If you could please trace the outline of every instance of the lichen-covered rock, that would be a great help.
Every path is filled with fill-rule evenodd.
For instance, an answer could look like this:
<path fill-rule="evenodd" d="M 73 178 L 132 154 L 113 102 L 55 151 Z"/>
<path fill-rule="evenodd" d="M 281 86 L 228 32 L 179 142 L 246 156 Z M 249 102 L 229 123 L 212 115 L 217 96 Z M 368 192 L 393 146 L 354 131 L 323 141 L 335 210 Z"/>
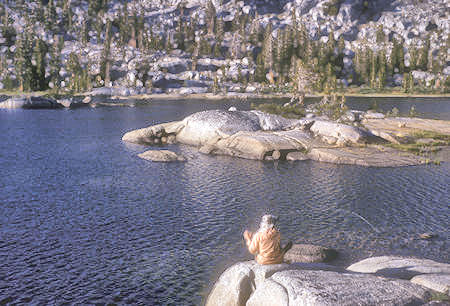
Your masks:
<path fill-rule="evenodd" d="M 347 268 L 350 271 L 364 273 L 373 273 L 385 276 L 406 279 L 410 279 L 416 275 L 425 274 L 434 274 L 438 273 L 445 274 L 450 274 L 450 264 L 440 263 L 432 260 L 424 259 L 410 258 L 391 256 L 381 256 L 379 257 L 373 257 L 365 259 L 352 265 Z"/>
<path fill-rule="evenodd" d="M 186 161 L 185 157 L 181 155 L 177 155 L 177 154 L 171 151 L 167 150 L 150 150 L 137 155 L 139 156 L 139 157 L 146 160 L 157 162 L 171 162 L 182 161 Z"/>

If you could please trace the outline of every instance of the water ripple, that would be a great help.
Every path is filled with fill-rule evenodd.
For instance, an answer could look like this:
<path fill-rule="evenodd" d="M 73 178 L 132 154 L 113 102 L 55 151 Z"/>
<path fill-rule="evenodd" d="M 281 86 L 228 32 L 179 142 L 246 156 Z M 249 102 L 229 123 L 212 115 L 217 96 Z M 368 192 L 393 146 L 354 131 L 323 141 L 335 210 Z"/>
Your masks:
<path fill-rule="evenodd" d="M 8 126 L 1 149 L 0 204 L 0 304 L 68 304 L 198 305 L 220 272 L 233 262 L 251 258 L 244 246 L 241 236 L 245 228 L 256 230 L 261 215 L 268 212 L 279 215 L 283 242 L 312 243 L 335 247 L 341 251 L 344 263 L 374 255 L 389 254 L 419 256 L 449 263 L 449 200 L 450 164 L 380 169 L 332 165 L 309 161 L 296 163 L 250 161 L 221 156 L 206 156 L 187 146 L 172 146 L 168 147 L 189 157 L 187 163 L 167 164 L 151 163 L 137 158 L 136 154 L 145 151 L 148 147 L 124 144 L 119 140 L 123 132 L 149 124 L 182 118 L 186 114 L 206 108 L 218 108 L 217 104 L 208 105 L 184 102 L 179 105 L 156 102 L 150 107 L 119 109 L 85 109 L 74 111 L 40 111 L 0 113 L 0 123 Z M 426 241 L 415 239 L 423 231 L 438 234 L 436 239 Z M 219 107 L 232 106 L 225 103 Z"/>

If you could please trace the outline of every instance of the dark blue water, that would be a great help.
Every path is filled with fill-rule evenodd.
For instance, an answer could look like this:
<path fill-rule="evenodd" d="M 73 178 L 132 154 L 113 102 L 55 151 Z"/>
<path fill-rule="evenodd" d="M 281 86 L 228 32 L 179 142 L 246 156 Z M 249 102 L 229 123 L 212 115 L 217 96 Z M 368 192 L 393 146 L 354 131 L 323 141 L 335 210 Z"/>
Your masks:
<path fill-rule="evenodd" d="M 191 113 L 205 109 L 226 108 L 234 104 L 243 109 L 249 105 L 229 102 L 178 101 L 174 102 L 152 102 L 149 106 L 66 110 L 24 110 L 0 111 L 1 146 L 0 155 L 0 304 L 94 304 L 183 305 L 200 304 L 211 283 L 226 266 L 236 261 L 250 258 L 242 244 L 241 235 L 245 228 L 255 229 L 261 215 L 269 212 L 280 216 L 283 239 L 301 243 L 312 243 L 338 248 L 343 262 L 351 262 L 368 256 L 390 254 L 409 255 L 449 262 L 449 204 L 450 164 L 383 169 L 336 165 L 314 162 L 265 162 L 201 155 L 194 148 L 173 145 L 168 148 L 188 156 L 188 162 L 171 164 L 151 163 L 135 156 L 149 147 L 122 143 L 121 136 L 127 131 L 161 122 L 177 120 Z M 439 237 L 428 241 L 416 239 L 419 233 L 433 232 Z"/>

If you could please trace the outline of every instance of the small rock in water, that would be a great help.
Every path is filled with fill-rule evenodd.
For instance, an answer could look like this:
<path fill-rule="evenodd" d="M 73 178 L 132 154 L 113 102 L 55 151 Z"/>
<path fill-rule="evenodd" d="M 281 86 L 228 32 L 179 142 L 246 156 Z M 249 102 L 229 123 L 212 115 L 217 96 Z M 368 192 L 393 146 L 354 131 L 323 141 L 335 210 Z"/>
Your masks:
<path fill-rule="evenodd" d="M 422 239 L 426 240 L 431 239 L 436 237 L 436 235 L 431 233 L 423 233 L 419 235 L 419 238 Z"/>
<path fill-rule="evenodd" d="M 228 111 L 233 111 L 231 112 L 237 111 L 237 108 L 233 106 L 229 108 Z"/>
<path fill-rule="evenodd" d="M 186 161 L 185 157 L 181 155 L 177 155 L 177 154 L 171 151 L 165 150 L 150 150 L 145 152 L 137 155 L 139 156 L 139 157 L 144 159 L 156 162 L 167 162 L 182 161 Z"/>
<path fill-rule="evenodd" d="M 93 99 L 89 96 L 85 97 L 82 101 L 82 102 L 87 104 L 91 102 L 92 100 Z"/>

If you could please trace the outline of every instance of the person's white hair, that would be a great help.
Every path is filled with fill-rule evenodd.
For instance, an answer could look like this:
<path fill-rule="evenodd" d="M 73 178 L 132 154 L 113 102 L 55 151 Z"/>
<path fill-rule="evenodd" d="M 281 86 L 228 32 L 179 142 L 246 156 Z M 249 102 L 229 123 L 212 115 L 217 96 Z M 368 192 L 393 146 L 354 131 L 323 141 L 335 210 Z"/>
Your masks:
<path fill-rule="evenodd" d="M 257 231 L 265 231 L 276 227 L 276 224 L 279 218 L 273 215 L 267 214 L 262 217 L 259 230 Z"/>

